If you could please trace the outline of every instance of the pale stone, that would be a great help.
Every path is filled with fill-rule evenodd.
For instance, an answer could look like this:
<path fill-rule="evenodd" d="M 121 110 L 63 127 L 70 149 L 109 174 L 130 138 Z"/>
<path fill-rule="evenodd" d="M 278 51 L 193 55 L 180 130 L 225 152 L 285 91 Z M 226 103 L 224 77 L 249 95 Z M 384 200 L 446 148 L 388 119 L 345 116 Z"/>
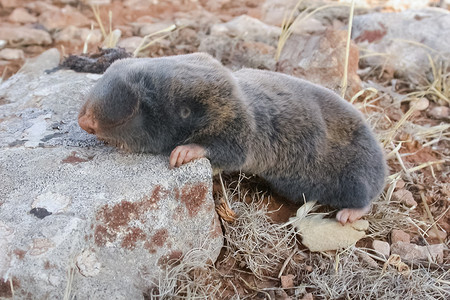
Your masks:
<path fill-rule="evenodd" d="M 134 36 L 132 37 L 126 38 L 119 40 L 117 46 L 123 48 L 128 52 L 134 53 L 133 52 L 141 45 L 143 38 L 141 37 Z"/>
<path fill-rule="evenodd" d="M 9 60 L 17 60 L 24 59 L 24 54 L 23 50 L 19 49 L 14 49 L 7 48 L 0 50 L 0 59 Z"/>
<path fill-rule="evenodd" d="M 281 279 L 281 284 L 282 288 L 290 288 L 294 287 L 294 281 L 295 275 L 291 274 L 289 274 L 287 275 L 281 276 L 280 281 Z"/>
<path fill-rule="evenodd" d="M 232 37 L 236 37 L 258 42 L 262 42 L 271 45 L 275 45 L 281 33 L 281 28 L 265 24 L 257 19 L 251 17 L 247 15 L 244 15 L 237 17 L 226 23 L 220 24 L 216 24 L 211 27 L 211 35 L 227 35 Z"/>
<path fill-rule="evenodd" d="M 102 40 L 102 35 L 101 31 L 97 29 L 91 30 L 87 28 L 79 28 L 75 26 L 68 26 L 60 31 L 56 32 L 53 36 L 56 42 L 66 42 L 74 44 L 81 44 L 85 43 L 88 38 L 88 44 L 99 44 Z"/>
<path fill-rule="evenodd" d="M 377 240 L 373 240 L 372 244 L 372 248 L 378 253 L 382 255 L 386 258 L 388 258 L 390 254 L 390 246 L 388 242 Z"/>
<path fill-rule="evenodd" d="M 0 39 L 9 41 L 12 44 L 16 46 L 33 45 L 48 45 L 52 43 L 51 37 L 49 33 L 43 30 L 34 29 L 23 26 L 19 27 L 1 26 L 0 29 Z"/>
<path fill-rule="evenodd" d="M 358 220 L 353 223 L 349 223 L 342 225 L 334 219 L 325 219 L 320 215 L 313 215 L 294 222 L 293 224 L 300 234 L 302 238 L 302 244 L 309 248 L 310 251 L 317 252 L 342 249 L 350 246 L 365 236 L 365 232 L 368 228 L 369 224 L 366 220 Z"/>
<path fill-rule="evenodd" d="M 426 110 L 429 106 L 429 100 L 425 98 L 421 98 L 417 100 L 415 100 L 410 102 L 409 106 L 412 107 L 414 107 L 415 110 L 421 111 Z"/>
<path fill-rule="evenodd" d="M 438 120 L 449 119 L 450 117 L 450 108 L 446 106 L 437 106 L 428 111 L 428 115 L 433 118 Z"/>
<path fill-rule="evenodd" d="M 404 204 L 409 207 L 415 207 L 417 206 L 417 202 L 414 199 L 413 194 L 409 191 L 405 189 L 401 189 L 396 191 L 395 191 L 392 196 L 392 198 L 394 201 L 398 201 Z"/>
<path fill-rule="evenodd" d="M 46 2 L 42 1 L 33 1 L 31 2 L 27 2 L 25 5 L 25 7 L 38 14 L 41 14 L 45 12 L 53 12 L 57 13 L 60 9 L 58 7 Z"/>
<path fill-rule="evenodd" d="M 13 8 L 22 5 L 23 0 L 1 0 L 0 2 L 3 8 Z"/>
<path fill-rule="evenodd" d="M 391 233 L 391 245 L 400 241 L 406 243 L 410 243 L 410 235 L 405 232 L 401 230 L 394 229 Z"/>
<path fill-rule="evenodd" d="M 101 269 L 101 264 L 98 259 L 95 253 L 91 250 L 85 250 L 78 256 L 76 260 L 76 264 L 79 270 L 82 275 L 88 277 L 92 277 L 96 276 L 100 273 Z"/>
<path fill-rule="evenodd" d="M 32 23 L 37 22 L 37 17 L 36 17 L 32 15 L 25 9 L 21 7 L 15 8 L 8 18 L 10 22 L 25 23 Z"/>
<path fill-rule="evenodd" d="M 67 6 L 55 12 L 53 11 L 47 11 L 42 13 L 38 18 L 39 22 L 48 30 L 61 29 L 71 25 L 73 26 L 80 27 L 91 25 L 92 21 L 79 11 L 73 7 Z"/>
<path fill-rule="evenodd" d="M 444 244 L 438 244 L 426 246 L 420 246 L 415 244 L 407 243 L 401 241 L 391 244 L 391 254 L 397 254 L 404 260 L 410 262 L 424 261 L 424 260 L 432 262 L 441 263 L 443 262 L 443 258 Z"/>
<path fill-rule="evenodd" d="M 345 68 L 345 63 L 347 39 L 347 31 L 341 30 L 327 29 L 325 32 L 313 35 L 293 34 L 286 42 L 281 53 L 277 67 L 277 71 L 305 79 L 326 87 L 340 94 L 341 92 L 342 78 Z M 348 73 L 347 89 L 344 99 L 350 99 L 354 95 L 361 90 L 361 79 L 357 73 L 359 58 L 359 51 L 356 45 L 352 41 L 350 48 L 347 75 Z"/>
<path fill-rule="evenodd" d="M 44 208 L 49 212 L 53 214 L 62 213 L 66 211 L 71 201 L 70 197 L 62 194 L 49 192 L 42 194 L 38 195 L 31 205 L 32 208 Z"/>

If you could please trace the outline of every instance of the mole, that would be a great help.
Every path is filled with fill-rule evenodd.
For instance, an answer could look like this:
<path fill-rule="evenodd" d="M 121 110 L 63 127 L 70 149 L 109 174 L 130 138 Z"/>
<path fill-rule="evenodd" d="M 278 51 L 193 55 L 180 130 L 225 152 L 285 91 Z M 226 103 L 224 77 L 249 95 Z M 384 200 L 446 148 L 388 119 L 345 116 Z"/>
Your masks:
<path fill-rule="evenodd" d="M 267 181 L 275 192 L 295 203 L 312 200 L 339 209 L 336 218 L 341 223 L 353 222 L 369 212 L 371 201 L 379 196 L 384 187 L 386 174 L 386 163 L 381 146 L 360 112 L 349 103 L 330 90 L 302 79 L 275 72 L 246 68 L 233 72 L 205 52 L 183 55 L 155 58 L 128 58 L 115 61 L 93 87 L 79 113 L 78 121 L 81 128 L 107 142 L 132 152 L 140 152 L 168 155 L 170 167 L 178 167 L 195 159 L 207 157 L 213 167 L 226 171 L 241 171 L 258 175 Z"/>

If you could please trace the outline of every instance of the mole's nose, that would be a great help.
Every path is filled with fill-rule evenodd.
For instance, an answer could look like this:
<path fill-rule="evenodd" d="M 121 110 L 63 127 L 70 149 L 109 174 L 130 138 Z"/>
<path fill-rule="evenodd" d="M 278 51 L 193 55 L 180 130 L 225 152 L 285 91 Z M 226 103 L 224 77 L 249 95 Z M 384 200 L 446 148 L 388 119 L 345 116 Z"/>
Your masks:
<path fill-rule="evenodd" d="M 97 125 L 94 119 L 91 114 L 88 113 L 84 113 L 86 114 L 79 116 L 78 121 L 79 126 L 84 130 L 90 134 L 95 134 L 97 130 Z"/>

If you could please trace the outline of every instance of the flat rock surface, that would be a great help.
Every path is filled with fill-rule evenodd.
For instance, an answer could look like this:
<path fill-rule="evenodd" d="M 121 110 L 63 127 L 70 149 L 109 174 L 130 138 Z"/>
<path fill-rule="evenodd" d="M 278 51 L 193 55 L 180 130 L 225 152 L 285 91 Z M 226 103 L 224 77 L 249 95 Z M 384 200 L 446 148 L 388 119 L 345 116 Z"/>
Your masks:
<path fill-rule="evenodd" d="M 221 228 L 215 212 L 212 191 L 211 169 L 208 161 L 203 159 L 169 171 L 167 157 L 139 154 L 127 154 L 102 144 L 79 128 L 76 121 L 78 110 L 84 101 L 83 97 L 99 76 L 71 71 L 43 72 L 56 66 L 59 60 L 59 53 L 54 48 L 28 64 L 21 71 L 0 86 L 0 202 L 0 298 L 10 296 L 9 284 L 11 279 L 17 300 L 29 295 L 34 299 L 62 299 L 68 285 L 71 289 L 71 295 L 79 299 L 143 299 L 143 293 L 162 277 L 169 262 L 183 257 L 192 248 L 205 248 L 204 260 L 215 261 L 223 244 Z"/>
<path fill-rule="evenodd" d="M 429 8 L 420 10 L 411 10 L 395 13 L 373 13 L 354 17 L 353 21 L 352 38 L 364 51 L 362 60 L 366 65 L 387 68 L 391 71 L 416 83 L 424 83 L 426 78 L 425 71 L 431 71 L 430 57 L 437 66 L 439 62 L 448 60 L 450 56 L 450 14 L 447 10 L 435 8 Z"/>

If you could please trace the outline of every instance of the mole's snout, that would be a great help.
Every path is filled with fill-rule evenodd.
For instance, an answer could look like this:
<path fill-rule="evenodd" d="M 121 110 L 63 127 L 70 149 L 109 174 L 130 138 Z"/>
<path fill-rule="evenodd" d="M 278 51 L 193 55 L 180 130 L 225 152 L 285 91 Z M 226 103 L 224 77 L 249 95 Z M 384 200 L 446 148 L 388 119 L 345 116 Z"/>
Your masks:
<path fill-rule="evenodd" d="M 90 134 L 96 134 L 97 131 L 98 133 L 98 127 L 97 122 L 96 122 L 91 110 L 87 109 L 84 113 L 80 113 L 79 117 L 78 118 L 78 123 L 81 128 Z"/>

